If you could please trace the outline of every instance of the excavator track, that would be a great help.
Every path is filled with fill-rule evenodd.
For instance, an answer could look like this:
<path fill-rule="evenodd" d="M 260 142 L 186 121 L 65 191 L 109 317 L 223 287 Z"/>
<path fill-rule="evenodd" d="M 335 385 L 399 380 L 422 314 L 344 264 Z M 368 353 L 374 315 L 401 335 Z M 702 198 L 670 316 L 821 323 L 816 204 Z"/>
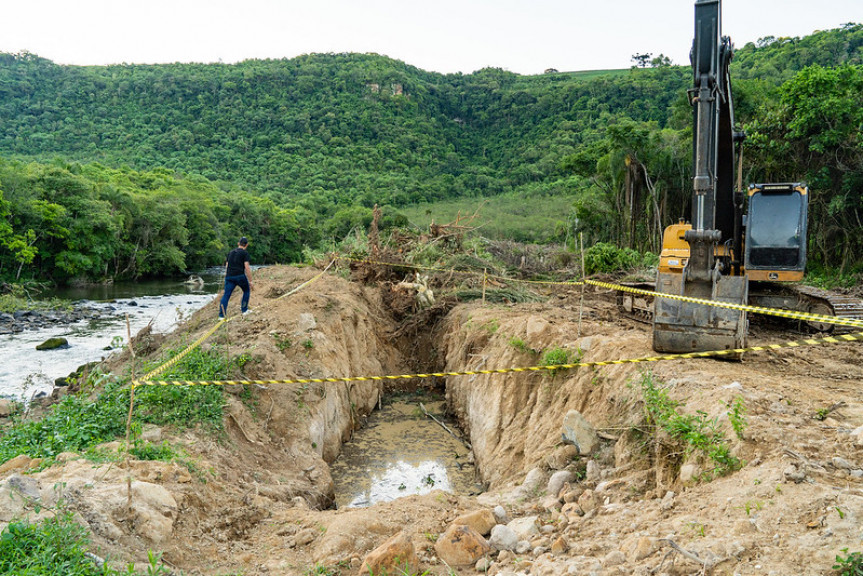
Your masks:
<path fill-rule="evenodd" d="M 841 318 L 863 320 L 863 300 L 851 296 L 833 293 L 829 291 L 805 285 L 792 286 L 808 303 L 808 307 L 805 311 L 816 314 L 821 314 L 823 310 L 830 315 L 836 316 Z M 846 333 L 857 330 L 853 327 L 813 322 L 807 322 L 808 326 L 815 331 L 820 332 Z"/>
<path fill-rule="evenodd" d="M 808 313 L 850 319 L 863 320 L 863 299 L 836 293 L 806 285 L 781 285 L 765 283 L 752 283 L 749 296 L 749 305 L 771 308 L 791 310 Z M 625 317 L 644 323 L 653 323 L 653 296 L 618 291 L 616 299 L 619 312 Z M 808 332 L 827 333 L 848 333 L 858 329 L 829 323 L 788 320 L 799 325 L 800 329 Z M 655 291 L 654 282 L 625 282 L 620 285 L 644 290 Z"/>

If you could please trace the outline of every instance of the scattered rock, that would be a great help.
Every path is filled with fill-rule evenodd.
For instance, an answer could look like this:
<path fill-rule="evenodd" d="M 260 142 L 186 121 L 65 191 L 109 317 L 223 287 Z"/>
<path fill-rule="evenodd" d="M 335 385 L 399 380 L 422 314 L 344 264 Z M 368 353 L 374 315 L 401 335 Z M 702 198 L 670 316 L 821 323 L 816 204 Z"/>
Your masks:
<path fill-rule="evenodd" d="M 838 469 L 851 470 L 855 468 L 849 461 L 843 458 L 837 456 L 832 458 L 832 463 L 834 467 Z"/>
<path fill-rule="evenodd" d="M 32 501 L 36 501 L 41 500 L 39 486 L 39 482 L 33 477 L 28 475 L 24 476 L 14 473 L 4 482 L 13 494 L 22 496 Z"/>
<path fill-rule="evenodd" d="M 489 558 L 480 558 L 474 567 L 475 570 L 480 573 L 487 573 L 491 567 L 492 563 Z"/>
<path fill-rule="evenodd" d="M 586 513 L 591 511 L 597 508 L 598 504 L 594 491 L 590 490 L 585 490 L 579 498 L 578 501 L 578 506 Z"/>
<path fill-rule="evenodd" d="M 414 573 L 418 570 L 419 560 L 413 545 L 410 540 L 404 532 L 399 532 L 366 555 L 360 568 L 360 574 Z"/>
<path fill-rule="evenodd" d="M 599 439 L 593 426 L 578 411 L 572 410 L 565 415 L 563 422 L 563 441 L 577 447 L 581 455 L 589 455 L 598 447 Z"/>
<path fill-rule="evenodd" d="M 561 502 L 558 496 L 549 495 L 543 498 L 541 505 L 544 510 L 551 511 L 559 511 L 561 507 Z"/>
<path fill-rule="evenodd" d="M 509 520 L 507 516 L 506 510 L 500 505 L 496 505 L 492 511 L 498 524 L 506 524 Z"/>
<path fill-rule="evenodd" d="M 132 513 L 135 518 L 140 533 L 156 544 L 167 542 L 171 539 L 173 530 L 173 523 L 176 518 L 178 509 L 177 503 L 169 491 L 160 485 L 144 482 L 132 482 Z M 125 499 L 121 500 L 125 507 Z M 125 491 L 125 485 L 120 489 Z"/>
<path fill-rule="evenodd" d="M 11 399 L 7 398 L 0 398 L 0 417 L 8 417 L 16 413 L 19 409 L 19 404 Z"/>
<path fill-rule="evenodd" d="M 569 547 L 567 540 L 563 536 L 559 536 L 554 542 L 551 546 L 551 553 L 556 556 L 562 555 L 568 551 Z"/>
<path fill-rule="evenodd" d="M 566 503 L 570 503 L 577 502 L 578 499 L 585 490 L 582 486 L 577 486 L 567 491 L 563 494 L 563 501 Z"/>
<path fill-rule="evenodd" d="M 536 516 L 529 516 L 527 517 L 517 518 L 509 522 L 507 525 L 517 536 L 519 540 L 529 540 L 539 534 L 538 517 Z"/>
<path fill-rule="evenodd" d="M 33 468 L 37 466 L 41 463 L 41 459 L 37 459 L 35 460 L 24 454 L 21 454 L 11 459 L 0 465 L 0 477 L 1 477 L 10 472 L 15 471 L 25 471 Z"/>
<path fill-rule="evenodd" d="M 633 561 L 640 561 L 655 553 L 659 548 L 659 540 L 654 537 L 648 537 L 644 536 L 639 539 L 632 553 Z"/>
<path fill-rule="evenodd" d="M 506 525 L 500 524 L 492 528 L 489 540 L 490 546 L 496 550 L 515 550 L 519 541 L 517 534 L 510 528 Z"/>
<path fill-rule="evenodd" d="M 62 337 L 52 337 L 37 345 L 35 349 L 41 351 L 45 350 L 49 350 L 69 348 L 69 344 L 67 339 Z"/>
<path fill-rule="evenodd" d="M 795 483 L 799 483 L 803 482 L 806 478 L 806 474 L 798 470 L 796 466 L 792 464 L 785 468 L 783 472 L 784 477 L 787 481 L 791 481 Z"/>
<path fill-rule="evenodd" d="M 479 510 L 464 514 L 456 518 L 453 522 L 453 524 L 467 525 L 480 534 L 484 536 L 488 535 L 497 523 L 494 513 L 488 509 Z"/>
<path fill-rule="evenodd" d="M 534 468 L 528 472 L 520 488 L 519 489 L 523 494 L 532 496 L 537 494 L 539 492 L 540 486 L 544 479 L 544 473 L 538 468 Z"/>
<path fill-rule="evenodd" d="M 297 325 L 294 334 L 297 335 L 313 330 L 317 327 L 317 323 L 313 314 L 309 313 L 300 313 L 297 318 Z"/>
<path fill-rule="evenodd" d="M 548 481 L 547 490 L 547 494 L 557 497 L 565 484 L 574 480 L 575 476 L 570 470 L 562 470 L 561 471 L 555 472 Z"/>
<path fill-rule="evenodd" d="M 574 517 L 580 517 L 584 515 L 584 511 L 580 508 L 577 502 L 568 502 L 562 507 L 561 512 L 570 522 L 573 521 Z"/>
<path fill-rule="evenodd" d="M 467 526 L 452 524 L 438 539 L 434 548 L 439 558 L 452 566 L 465 566 L 472 565 L 480 558 L 491 551 L 490 545 L 479 533 Z"/>
<path fill-rule="evenodd" d="M 307 528 L 302 530 L 297 533 L 294 540 L 297 546 L 305 546 L 312 543 L 316 538 L 319 532 L 312 528 Z"/>
<path fill-rule="evenodd" d="M 531 543 L 527 540 L 520 540 L 517 544 L 515 551 L 518 555 L 526 554 L 531 548 Z"/>
<path fill-rule="evenodd" d="M 679 476 L 681 482 L 685 484 L 693 482 L 697 477 L 700 473 L 699 467 L 694 464 L 688 463 L 681 466 Z"/>
<path fill-rule="evenodd" d="M 618 551 L 613 551 L 606 555 L 603 559 L 602 564 L 607 567 L 618 566 L 626 563 L 626 557 L 621 551 L 617 550 Z"/>
<path fill-rule="evenodd" d="M 558 445 L 551 454 L 546 457 L 546 463 L 549 468 L 553 470 L 562 470 L 579 457 L 579 451 L 577 447 L 571 444 Z"/>
<path fill-rule="evenodd" d="M 588 460 L 586 467 L 585 480 L 588 482 L 597 482 L 601 477 L 601 470 L 599 465 L 596 461 L 592 460 Z"/>
<path fill-rule="evenodd" d="M 141 433 L 141 440 L 152 443 L 156 444 L 162 442 L 162 429 L 156 425 L 150 424 L 145 424 Z"/>
<path fill-rule="evenodd" d="M 674 502 L 675 494 L 673 491 L 667 491 L 662 500 L 660 504 L 660 509 L 663 511 L 668 511 L 672 509 L 674 505 L 675 501 Z"/>

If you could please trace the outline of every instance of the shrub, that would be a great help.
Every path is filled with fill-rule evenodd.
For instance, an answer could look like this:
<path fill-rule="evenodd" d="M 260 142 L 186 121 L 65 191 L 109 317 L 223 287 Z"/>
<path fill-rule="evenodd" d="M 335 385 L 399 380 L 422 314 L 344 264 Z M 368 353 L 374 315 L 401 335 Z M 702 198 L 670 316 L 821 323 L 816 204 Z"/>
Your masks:
<path fill-rule="evenodd" d="M 636 251 L 628 248 L 620 248 L 612 244 L 600 242 L 585 250 L 584 258 L 585 262 L 585 273 L 589 275 L 597 273 L 611 273 L 631 270 L 637 268 L 655 266 L 658 262 L 658 257 L 650 252 L 643 255 Z"/>

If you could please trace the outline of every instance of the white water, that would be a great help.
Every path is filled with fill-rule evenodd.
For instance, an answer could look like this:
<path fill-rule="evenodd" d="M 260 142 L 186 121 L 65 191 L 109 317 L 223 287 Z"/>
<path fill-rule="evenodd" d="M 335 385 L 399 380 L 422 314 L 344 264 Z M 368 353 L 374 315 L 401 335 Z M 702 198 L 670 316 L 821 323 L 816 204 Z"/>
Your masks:
<path fill-rule="evenodd" d="M 179 321 L 190 316 L 193 312 L 213 301 L 215 286 L 208 286 L 209 293 L 192 293 L 144 296 L 118 299 L 110 303 L 83 301 L 84 305 L 97 309 L 115 308 L 110 314 L 119 316 L 113 320 L 85 321 L 70 325 L 57 325 L 37 330 L 28 330 L 14 335 L 0 336 L 0 395 L 28 399 L 41 392 L 49 393 L 53 387 L 55 379 L 69 375 L 81 365 L 104 358 L 114 352 L 103 350 L 109 346 L 123 346 L 127 341 L 127 332 L 125 316 L 128 312 L 132 336 L 152 321 L 154 332 L 166 333 L 176 328 Z M 69 343 L 69 348 L 43 351 L 36 351 L 35 346 L 51 337 L 65 337 Z"/>

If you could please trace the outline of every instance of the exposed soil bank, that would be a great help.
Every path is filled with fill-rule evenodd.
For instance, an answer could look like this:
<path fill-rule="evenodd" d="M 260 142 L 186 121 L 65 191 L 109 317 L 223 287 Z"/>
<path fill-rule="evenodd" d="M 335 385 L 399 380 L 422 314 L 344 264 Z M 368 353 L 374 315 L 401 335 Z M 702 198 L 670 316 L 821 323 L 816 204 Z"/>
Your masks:
<path fill-rule="evenodd" d="M 494 517 L 493 523 L 528 519 L 517 543 L 522 552 L 488 552 L 488 574 L 825 574 L 842 548 L 859 549 L 863 516 L 863 394 L 855 384 L 863 380 L 863 352 L 858 344 L 750 355 L 741 363 L 701 360 L 626 365 L 548 373 L 447 378 L 447 402 L 471 438 L 478 467 L 490 491 L 475 498 L 435 491 L 361 509 L 332 510 L 333 488 L 329 466 L 346 440 L 378 402 L 382 389 L 377 382 L 289 385 L 229 389 L 224 439 L 154 429 L 147 433 L 181 447 L 196 461 L 197 477 L 180 465 L 133 461 L 133 510 L 126 510 L 126 471 L 115 465 L 94 465 L 71 453 L 46 471 L 24 476 L 0 472 L 0 523 L 27 508 L 1 495 L 21 486 L 48 504 L 57 500 L 50 487 L 64 481 L 69 502 L 92 531 L 99 552 L 116 559 L 143 561 L 148 549 L 165 550 L 165 559 L 188 574 L 310 574 L 316 565 L 332 574 L 358 574 L 365 554 L 401 531 L 418 555 L 415 573 L 450 574 L 477 574 L 476 564 L 444 565 L 440 541 L 460 513 L 502 505 L 509 518 Z M 216 338 L 235 352 L 251 355 L 244 374 L 250 379 L 397 374 L 416 365 L 411 339 L 393 337 L 399 327 L 386 303 L 386 287 L 361 286 L 330 274 L 289 298 L 277 298 L 317 272 L 276 266 L 258 273 L 251 316 L 228 322 Z M 578 295 L 563 292 L 542 304 L 458 306 L 421 337 L 438 348 L 423 351 L 426 368 L 437 361 L 454 371 L 542 364 L 538 351 L 556 348 L 580 350 L 585 360 L 607 360 L 651 355 L 648 328 L 618 318 L 610 297 L 589 297 L 579 334 Z M 725 431 L 733 454 L 747 462 L 741 470 L 713 481 L 698 481 L 711 465 L 700 453 L 678 446 L 647 423 L 640 387 L 641 372 L 650 369 L 672 399 L 685 402 L 680 412 L 694 415 L 698 409 Z M 569 410 L 579 410 L 600 433 L 600 446 L 585 458 L 561 441 L 562 421 Z M 214 324 L 217 309 L 200 310 L 170 341 L 191 341 Z M 738 396 L 746 403 L 746 426 L 741 440 L 730 429 L 727 413 Z M 753 335 L 758 342 L 788 339 L 776 331 Z M 701 561 L 676 552 L 670 541 Z"/>

